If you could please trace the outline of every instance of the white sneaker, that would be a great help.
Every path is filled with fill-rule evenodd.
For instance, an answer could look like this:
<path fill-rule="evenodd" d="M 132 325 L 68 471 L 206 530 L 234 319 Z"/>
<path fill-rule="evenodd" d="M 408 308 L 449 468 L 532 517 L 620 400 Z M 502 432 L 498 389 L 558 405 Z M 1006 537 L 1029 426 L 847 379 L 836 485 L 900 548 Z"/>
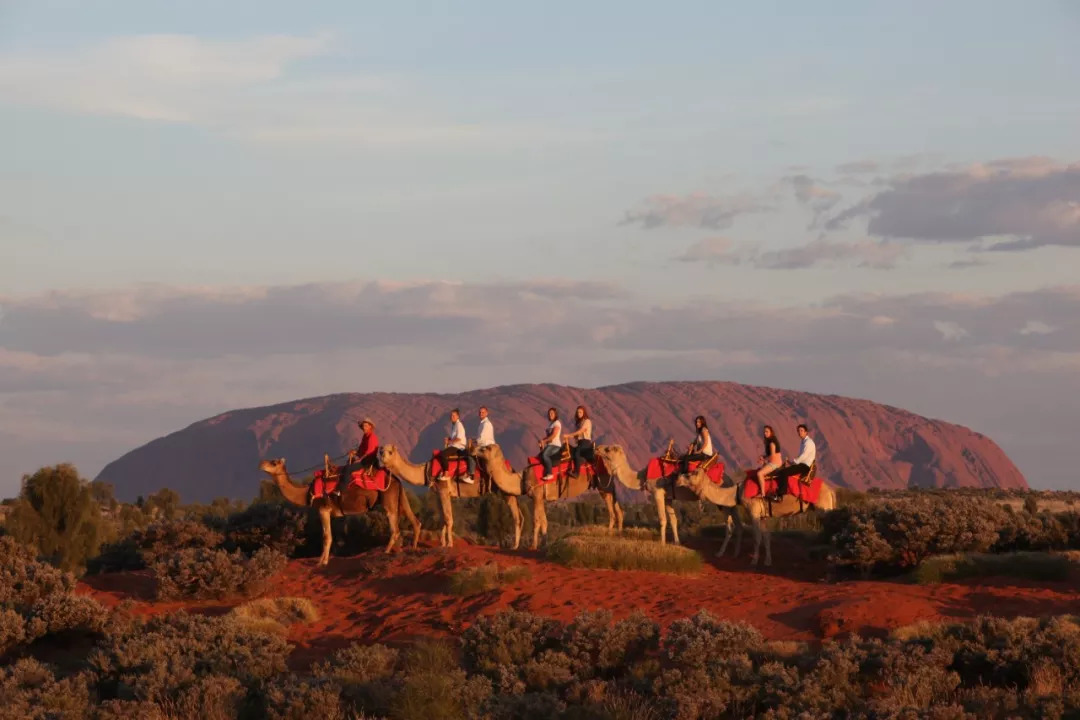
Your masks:
<path fill-rule="evenodd" d="M 437 481 L 444 482 L 446 482 L 450 480 L 450 476 L 446 474 L 443 474 L 437 477 Z"/>
<path fill-rule="evenodd" d="M 542 479 L 546 481 L 548 480 L 552 480 L 554 476 L 550 474 L 546 475 L 544 475 Z"/>
<path fill-rule="evenodd" d="M 474 484 L 474 481 L 472 477 L 468 475 L 463 475 L 460 481 L 469 484 Z"/>

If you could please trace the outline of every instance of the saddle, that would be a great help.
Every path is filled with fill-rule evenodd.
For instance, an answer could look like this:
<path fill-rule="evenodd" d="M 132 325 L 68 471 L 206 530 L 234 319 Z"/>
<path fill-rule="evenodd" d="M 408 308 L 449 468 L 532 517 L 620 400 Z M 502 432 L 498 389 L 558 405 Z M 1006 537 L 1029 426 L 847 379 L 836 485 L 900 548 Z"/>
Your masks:
<path fill-rule="evenodd" d="M 809 505 L 816 505 L 819 500 L 821 487 L 824 480 L 816 475 L 816 462 L 811 464 L 809 472 L 805 475 L 795 475 L 785 478 L 786 485 L 783 494 L 792 496 Z M 780 480 L 768 475 L 764 481 L 765 488 L 759 487 L 755 470 L 747 470 L 746 477 L 743 487 L 743 498 L 749 499 L 763 495 L 767 498 L 775 497 L 780 489 Z"/>

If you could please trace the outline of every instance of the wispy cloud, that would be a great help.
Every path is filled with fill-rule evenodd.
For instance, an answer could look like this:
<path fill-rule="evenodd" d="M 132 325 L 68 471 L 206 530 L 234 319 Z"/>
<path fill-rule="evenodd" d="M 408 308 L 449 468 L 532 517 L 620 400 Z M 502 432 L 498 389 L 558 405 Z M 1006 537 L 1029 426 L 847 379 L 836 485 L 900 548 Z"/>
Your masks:
<path fill-rule="evenodd" d="M 636 225 L 649 229 L 663 227 L 694 227 L 713 230 L 729 228 L 740 215 L 769 212 L 776 208 L 773 204 L 761 198 L 746 194 L 727 196 L 711 195 L 704 193 L 693 193 L 688 195 L 655 195 L 645 200 L 638 208 L 626 212 L 621 224 Z"/>

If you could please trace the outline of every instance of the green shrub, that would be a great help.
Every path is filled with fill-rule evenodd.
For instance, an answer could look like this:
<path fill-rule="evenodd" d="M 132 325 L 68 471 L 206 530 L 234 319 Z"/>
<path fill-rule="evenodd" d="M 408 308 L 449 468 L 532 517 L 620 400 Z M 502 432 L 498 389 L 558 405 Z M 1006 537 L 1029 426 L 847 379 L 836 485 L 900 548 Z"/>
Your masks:
<path fill-rule="evenodd" d="M 570 567 L 599 568 L 618 570 L 643 570 L 681 574 L 690 574 L 699 572 L 702 566 L 702 559 L 696 551 L 677 545 L 664 545 L 652 540 L 638 540 L 624 537 L 572 532 L 549 544 L 546 553 L 548 559 Z"/>
<path fill-rule="evenodd" d="M 102 519 L 99 505 L 89 482 L 80 478 L 75 467 L 69 464 L 61 464 L 51 467 L 43 467 L 32 475 L 23 477 L 21 493 L 7 520 L 7 532 L 21 543 L 34 546 L 52 563 L 66 570 L 75 570 L 83 567 L 88 559 L 96 555 L 105 535 L 105 525 Z"/>
<path fill-rule="evenodd" d="M 468 596 L 490 591 L 504 585 L 511 584 L 528 577 L 530 573 L 527 567 L 520 566 L 502 567 L 494 563 L 489 563 L 482 566 L 463 569 L 452 574 L 449 578 L 449 589 L 451 593 L 457 595 Z"/>
<path fill-rule="evenodd" d="M 195 519 L 182 519 L 155 522 L 116 542 L 106 545 L 99 556 L 89 561 L 88 571 L 94 573 L 144 569 L 182 550 L 216 548 L 224 542 L 224 535 Z"/>
<path fill-rule="evenodd" d="M 259 550 L 250 558 L 239 552 L 229 553 L 219 549 L 192 548 L 179 551 L 164 559 L 155 562 L 152 569 L 156 584 L 156 597 L 161 600 L 190 599 L 221 599 L 232 596 L 247 597 L 263 592 L 271 579 L 283 569 L 286 563 L 286 557 L 276 550 L 268 549 Z"/>
<path fill-rule="evenodd" d="M 262 548 L 270 548 L 292 558 L 305 544 L 309 510 L 281 503 L 261 502 L 250 505 L 245 509 L 228 516 L 225 528 L 225 550 L 237 550 L 251 554 Z"/>
<path fill-rule="evenodd" d="M 268 678 L 284 671 L 289 647 L 281 637 L 248 629 L 226 618 L 198 616 L 180 613 L 115 624 L 89 657 L 90 666 L 98 675 L 102 699 L 148 700 L 159 703 L 176 699 L 179 692 L 196 684 L 199 679 L 214 675 L 229 675 L 246 684 Z"/>
<path fill-rule="evenodd" d="M 927 558 L 913 573 L 913 579 L 920 584 L 932 584 L 970 578 L 997 576 L 1042 581 L 1059 581 L 1069 578 L 1072 564 L 1066 556 L 1031 552 L 1018 552 L 1005 554 L 985 554 L 979 553 L 946 555 Z"/>

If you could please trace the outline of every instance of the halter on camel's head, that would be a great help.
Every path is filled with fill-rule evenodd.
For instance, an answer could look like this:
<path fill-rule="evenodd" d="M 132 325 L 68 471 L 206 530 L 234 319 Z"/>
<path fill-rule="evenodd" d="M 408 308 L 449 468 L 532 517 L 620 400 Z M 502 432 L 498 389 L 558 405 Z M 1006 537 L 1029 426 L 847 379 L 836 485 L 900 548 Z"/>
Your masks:
<path fill-rule="evenodd" d="M 268 473 L 280 470 L 284 471 L 286 467 L 286 463 L 285 458 L 273 459 L 263 460 L 260 464 L 260 469 Z"/>

